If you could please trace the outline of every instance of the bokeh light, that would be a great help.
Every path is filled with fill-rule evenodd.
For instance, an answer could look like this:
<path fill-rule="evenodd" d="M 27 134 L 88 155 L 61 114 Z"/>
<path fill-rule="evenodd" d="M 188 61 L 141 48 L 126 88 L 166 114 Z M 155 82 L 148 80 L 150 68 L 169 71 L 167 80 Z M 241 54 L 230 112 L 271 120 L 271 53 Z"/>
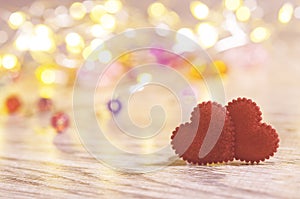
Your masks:
<path fill-rule="evenodd" d="M 53 84 L 55 81 L 55 73 L 54 71 L 49 69 L 46 69 L 42 71 L 41 76 L 41 81 L 46 84 Z"/>
<path fill-rule="evenodd" d="M 296 7 L 294 10 L 294 14 L 295 18 L 300 19 L 300 6 Z"/>
<path fill-rule="evenodd" d="M 11 54 L 4 54 L 2 57 L 2 64 L 3 68 L 8 69 L 8 70 L 11 69 L 15 68 L 18 64 L 18 59 L 15 55 Z"/>
<path fill-rule="evenodd" d="M 103 14 L 105 15 L 101 16 L 100 21 L 101 24 L 104 29 L 112 30 L 114 29 L 116 25 L 116 21 L 114 16 L 110 14 Z"/>
<path fill-rule="evenodd" d="M 101 22 L 100 21 L 100 19 L 105 13 L 106 15 L 106 11 L 104 6 L 102 5 L 97 5 L 93 7 L 90 13 L 90 16 L 91 20 L 97 23 Z"/>
<path fill-rule="evenodd" d="M 241 0 L 224 0 L 224 4 L 227 9 L 230 10 L 234 11 L 236 10 L 241 6 L 242 2 Z"/>
<path fill-rule="evenodd" d="M 110 13 L 116 13 L 120 11 L 122 7 L 122 2 L 118 0 L 107 0 L 104 5 L 106 11 Z"/>
<path fill-rule="evenodd" d="M 238 20 L 244 22 L 249 20 L 251 15 L 251 12 L 249 8 L 244 6 L 241 6 L 241 7 L 237 9 L 236 14 Z"/>
<path fill-rule="evenodd" d="M 85 16 L 87 12 L 85 6 L 80 2 L 76 2 L 72 4 L 69 10 L 70 14 L 70 16 L 77 20 L 79 20 L 85 17 Z"/>
<path fill-rule="evenodd" d="M 282 23 L 288 23 L 291 19 L 292 18 L 294 9 L 292 4 L 288 3 L 285 3 L 280 9 L 278 15 L 278 20 Z"/>
<path fill-rule="evenodd" d="M 290 2 L 283 3 L 279 9 L 274 11 L 275 17 L 270 17 L 271 13 L 265 11 L 265 5 L 256 0 L 224 0 L 217 2 L 211 2 L 199 0 L 193 0 L 181 7 L 177 7 L 167 1 L 158 0 L 144 3 L 143 10 L 136 9 L 123 0 L 115 0 L 93 1 L 88 0 L 80 2 L 73 2 L 68 5 L 49 4 L 41 1 L 36 1 L 31 4 L 16 10 L 3 12 L 3 19 L 7 20 L 0 32 L 0 44 L 2 48 L 1 76 L 6 69 L 10 72 L 20 71 L 20 69 L 37 68 L 42 65 L 56 65 L 55 69 L 51 68 L 47 71 L 38 75 L 37 79 L 44 84 L 46 83 L 57 84 L 65 76 L 67 80 L 83 63 L 86 59 L 108 63 L 112 60 L 112 54 L 106 47 L 101 45 L 106 39 L 125 30 L 128 40 L 136 39 L 135 27 L 155 27 L 157 35 L 168 38 L 168 30 L 175 30 L 177 34 L 171 47 L 176 53 L 193 53 L 195 49 L 182 35 L 186 36 L 199 44 L 205 49 L 214 50 L 218 52 L 224 52 L 233 48 L 246 45 L 252 42 L 261 43 L 270 39 L 270 35 L 277 25 L 285 24 L 285 28 L 295 18 L 295 24 L 300 17 L 300 8 Z M 122 56 L 121 64 L 127 71 L 139 58 L 131 56 Z M 171 63 L 180 66 L 176 60 L 163 60 L 163 62 Z M 14 58 L 7 58 L 6 54 L 14 55 Z M 75 70 L 73 72 L 65 71 L 66 68 Z M 182 11 L 189 12 L 182 16 Z M 91 53 L 97 48 L 97 53 Z M 196 55 L 191 56 L 194 60 Z"/>
<path fill-rule="evenodd" d="M 201 19 L 205 19 L 208 15 L 209 13 L 209 9 L 204 3 L 197 1 L 193 1 L 192 3 L 191 1 L 190 8 L 192 13 L 194 17 L 201 20 Z"/>
<path fill-rule="evenodd" d="M 270 37 L 270 32 L 267 28 L 263 27 L 258 27 L 256 28 L 252 31 L 250 35 L 251 41 L 255 42 L 256 43 L 262 42 L 263 41 L 267 39 L 268 39 L 269 35 Z"/>
<path fill-rule="evenodd" d="M 199 42 L 204 48 L 208 48 L 213 46 L 218 40 L 218 32 L 216 28 L 212 25 L 208 23 L 200 23 L 197 28 L 197 33 L 199 37 Z"/>
<path fill-rule="evenodd" d="M 154 2 L 156 3 L 152 3 L 148 8 L 148 13 L 150 16 L 155 18 L 163 16 L 166 12 L 167 11 L 165 6 L 162 3 L 158 2 Z"/>
<path fill-rule="evenodd" d="M 22 25 L 25 21 L 25 14 L 22 12 L 15 12 L 11 14 L 9 18 L 9 21 L 8 22 L 10 27 L 14 29 L 16 29 Z"/>

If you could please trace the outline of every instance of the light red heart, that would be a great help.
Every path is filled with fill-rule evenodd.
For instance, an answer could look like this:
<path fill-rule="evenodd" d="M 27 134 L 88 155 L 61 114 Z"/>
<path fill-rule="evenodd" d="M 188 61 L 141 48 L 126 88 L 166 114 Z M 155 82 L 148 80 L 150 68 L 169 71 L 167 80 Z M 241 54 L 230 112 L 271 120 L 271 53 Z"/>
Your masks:
<path fill-rule="evenodd" d="M 226 107 L 230 115 L 234 125 L 235 129 L 235 159 L 248 162 L 254 163 L 254 162 L 258 163 L 267 159 L 271 156 L 276 152 L 279 145 L 279 140 L 278 135 L 275 129 L 265 123 L 262 123 L 262 120 L 260 108 L 252 100 L 244 98 L 239 98 L 230 102 Z"/>
<path fill-rule="evenodd" d="M 181 125 L 174 130 L 171 139 L 172 139 L 171 144 L 176 153 L 185 160 L 190 163 L 202 165 L 205 164 L 218 163 L 232 161 L 234 158 L 234 131 L 233 124 L 228 113 L 224 107 L 216 103 L 209 102 L 205 102 L 198 105 L 193 111 L 190 123 L 186 123 Z"/>

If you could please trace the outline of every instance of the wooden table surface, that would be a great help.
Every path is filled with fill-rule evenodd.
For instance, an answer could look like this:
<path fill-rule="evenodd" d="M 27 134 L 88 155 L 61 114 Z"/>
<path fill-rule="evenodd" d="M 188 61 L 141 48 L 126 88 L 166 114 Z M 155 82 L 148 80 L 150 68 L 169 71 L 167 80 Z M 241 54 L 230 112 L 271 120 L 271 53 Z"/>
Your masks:
<path fill-rule="evenodd" d="M 74 125 L 65 133 L 57 135 L 51 130 L 43 130 L 41 126 L 43 121 L 35 115 L 29 117 L 25 114 L 8 118 L 1 115 L 0 132 L 0 198 L 7 198 L 207 198 L 222 198 L 226 197 L 235 198 L 300 198 L 300 91 L 300 71 L 297 67 L 296 60 L 291 60 L 291 64 L 277 59 L 280 53 L 274 55 L 266 67 L 254 70 L 232 69 L 224 83 L 227 101 L 239 96 L 246 96 L 255 100 L 262 108 L 264 121 L 273 125 L 278 131 L 280 138 L 280 146 L 278 152 L 270 159 L 257 165 L 249 165 L 237 162 L 225 165 L 203 166 L 186 165 L 182 160 L 177 160 L 172 164 L 152 172 L 141 174 L 122 173 L 108 168 L 92 157 L 85 149 L 80 142 Z M 71 102 L 64 97 L 61 103 L 65 110 L 71 114 Z"/>

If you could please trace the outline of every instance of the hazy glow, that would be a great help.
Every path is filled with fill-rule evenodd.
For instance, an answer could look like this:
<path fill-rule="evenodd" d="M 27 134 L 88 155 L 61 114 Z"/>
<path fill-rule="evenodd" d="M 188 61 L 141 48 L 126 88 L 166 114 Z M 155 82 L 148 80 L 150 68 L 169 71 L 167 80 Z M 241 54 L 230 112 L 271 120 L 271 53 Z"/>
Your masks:
<path fill-rule="evenodd" d="M 209 8 L 203 3 L 198 1 L 192 1 L 190 5 L 190 9 L 194 17 L 198 19 L 204 19 L 208 16 L 209 12 Z"/>
<path fill-rule="evenodd" d="M 0 43 L 5 43 L 6 42 L 8 38 L 8 34 L 4 31 L 1 31 L 0 29 Z"/>
<path fill-rule="evenodd" d="M 218 52 L 220 52 L 231 49 L 237 47 L 242 46 L 248 43 L 248 39 L 246 34 L 237 34 L 225 38 L 221 40 L 216 43 L 215 48 Z"/>
<path fill-rule="evenodd" d="M 255 0 L 244 0 L 244 6 L 248 7 L 251 11 L 255 10 L 257 7 L 257 1 Z"/>
<path fill-rule="evenodd" d="M 300 6 L 298 7 L 296 7 L 294 11 L 294 14 L 295 18 L 300 19 Z"/>
<path fill-rule="evenodd" d="M 44 86 L 40 88 L 39 93 L 41 97 L 46 98 L 52 98 L 54 94 L 55 90 L 52 88 L 54 87 Z"/>
<path fill-rule="evenodd" d="M 140 83 L 145 84 L 151 82 L 152 78 L 152 75 L 148 73 L 143 73 L 139 74 L 137 78 L 137 82 Z"/>
<path fill-rule="evenodd" d="M 136 33 L 134 29 L 129 28 L 125 30 L 124 35 L 129 38 L 134 38 L 136 35 Z"/>

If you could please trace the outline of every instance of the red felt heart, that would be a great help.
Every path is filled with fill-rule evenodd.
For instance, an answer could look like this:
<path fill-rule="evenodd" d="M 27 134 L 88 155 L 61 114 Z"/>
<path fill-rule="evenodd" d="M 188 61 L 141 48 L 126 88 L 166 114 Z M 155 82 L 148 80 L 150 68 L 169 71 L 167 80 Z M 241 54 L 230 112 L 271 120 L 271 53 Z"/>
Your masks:
<path fill-rule="evenodd" d="M 233 122 L 235 129 L 235 159 L 253 163 L 263 161 L 273 155 L 277 151 L 279 140 L 277 132 L 271 126 L 261 122 L 262 118 L 260 109 L 256 104 L 249 99 L 243 98 L 239 98 L 227 104 L 227 109 Z"/>
<path fill-rule="evenodd" d="M 181 125 L 174 130 L 171 139 L 172 139 L 171 143 L 176 153 L 185 160 L 190 163 L 203 165 L 201 164 L 224 162 L 230 161 L 234 159 L 234 131 L 233 124 L 229 115 L 225 108 L 220 105 L 216 103 L 209 102 L 205 102 L 198 105 L 193 111 L 191 119 L 191 123 L 186 123 Z"/>

